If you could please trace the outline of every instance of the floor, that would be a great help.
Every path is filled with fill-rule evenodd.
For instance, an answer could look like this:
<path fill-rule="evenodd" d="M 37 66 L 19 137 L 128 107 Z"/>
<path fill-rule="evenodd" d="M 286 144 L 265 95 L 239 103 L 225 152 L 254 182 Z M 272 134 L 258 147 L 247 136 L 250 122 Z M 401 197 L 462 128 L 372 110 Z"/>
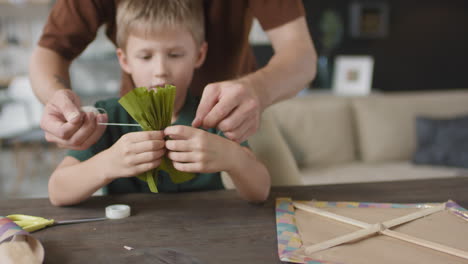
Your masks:
<path fill-rule="evenodd" d="M 61 161 L 66 151 L 57 148 L 51 145 L 37 144 L 38 145 L 18 146 L 2 146 L 0 150 L 0 200 L 20 198 L 28 198 L 47 197 L 48 193 L 47 189 L 48 179 L 56 165 Z"/>

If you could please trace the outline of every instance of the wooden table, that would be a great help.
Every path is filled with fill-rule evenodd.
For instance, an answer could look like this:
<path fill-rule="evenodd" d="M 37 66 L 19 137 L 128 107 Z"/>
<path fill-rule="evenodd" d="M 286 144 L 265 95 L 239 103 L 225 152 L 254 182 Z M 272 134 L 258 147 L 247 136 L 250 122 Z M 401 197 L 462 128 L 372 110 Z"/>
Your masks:
<path fill-rule="evenodd" d="M 132 194 L 116 196 L 94 197 L 79 206 L 60 208 L 51 206 L 47 199 L 32 199 L 0 201 L 0 215 L 19 213 L 49 217 L 58 220 L 98 217 L 103 215 L 105 206 L 121 203 L 130 205 L 132 209 L 132 216 L 125 219 L 52 227 L 33 233 L 44 245 L 46 252 L 46 263 L 230 263 L 280 263 L 277 254 L 275 215 L 275 198 L 280 197 L 309 200 L 388 202 L 402 203 L 425 202 L 441 202 L 450 199 L 454 200 L 464 207 L 468 207 L 468 178 L 454 178 L 454 179 L 332 185 L 322 186 L 279 187 L 273 188 L 269 200 L 263 205 L 252 205 L 240 199 L 234 191 L 221 191 L 194 193 L 164 194 Z M 196 258 L 200 262 L 165 262 L 161 260 L 166 249 L 174 250 Z M 133 247 L 128 251 L 124 246 Z"/>

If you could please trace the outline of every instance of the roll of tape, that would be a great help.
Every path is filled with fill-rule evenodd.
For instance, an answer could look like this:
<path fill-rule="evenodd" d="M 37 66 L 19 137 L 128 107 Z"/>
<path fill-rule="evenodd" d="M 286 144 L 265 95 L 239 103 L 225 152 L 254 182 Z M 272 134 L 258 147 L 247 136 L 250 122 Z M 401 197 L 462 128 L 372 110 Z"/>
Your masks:
<path fill-rule="evenodd" d="M 106 207 L 105 212 L 106 210 L 106 217 L 110 219 L 121 219 L 130 216 L 131 210 L 130 206 L 122 204 L 118 204 L 114 205 L 111 205 Z"/>

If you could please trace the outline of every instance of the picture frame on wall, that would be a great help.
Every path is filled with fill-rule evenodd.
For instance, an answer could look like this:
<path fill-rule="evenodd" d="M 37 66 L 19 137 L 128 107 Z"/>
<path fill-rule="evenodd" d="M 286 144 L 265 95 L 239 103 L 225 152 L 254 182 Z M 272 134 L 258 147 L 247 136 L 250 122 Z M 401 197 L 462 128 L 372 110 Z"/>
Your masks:
<path fill-rule="evenodd" d="M 390 10 L 388 3 L 384 2 L 374 1 L 376 2 L 365 2 L 355 1 L 350 4 L 350 31 L 351 37 L 356 38 L 384 38 L 388 36 L 389 28 L 389 16 Z"/>
<path fill-rule="evenodd" d="M 332 87 L 333 93 L 339 95 L 368 95 L 371 91 L 374 61 L 373 56 L 363 55 L 341 55 L 335 57 L 334 65 Z"/>

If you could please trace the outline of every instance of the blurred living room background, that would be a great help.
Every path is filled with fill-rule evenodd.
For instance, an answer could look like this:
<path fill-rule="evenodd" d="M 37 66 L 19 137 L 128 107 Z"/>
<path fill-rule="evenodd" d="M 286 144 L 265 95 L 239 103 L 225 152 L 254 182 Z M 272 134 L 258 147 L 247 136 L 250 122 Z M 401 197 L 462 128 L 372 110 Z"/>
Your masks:
<path fill-rule="evenodd" d="M 299 97 L 322 96 L 346 97 L 346 89 L 358 89 L 354 96 L 368 97 L 372 94 L 433 91 L 442 92 L 451 90 L 468 91 L 468 79 L 465 72 L 468 59 L 468 2 L 463 0 L 436 0 L 418 1 L 396 0 L 303 0 L 309 27 L 318 55 L 317 78 L 297 96 Z M 36 197 L 46 197 L 48 176 L 64 155 L 64 151 L 46 142 L 39 127 L 42 106 L 34 97 L 28 81 L 28 64 L 30 55 L 38 40 L 54 0 L 0 0 L 0 199 Z M 72 87 L 81 96 L 83 105 L 91 105 L 97 100 L 118 95 L 120 72 L 113 44 L 107 40 L 102 27 L 95 40 L 72 65 L 71 72 Z M 250 38 L 259 67 L 265 65 L 273 54 L 272 48 L 258 22 L 254 22 Z M 336 63 L 345 58 L 354 70 L 341 70 Z M 363 62 L 355 58 L 368 59 Z M 293 155 L 297 162 L 299 156 Z"/>

